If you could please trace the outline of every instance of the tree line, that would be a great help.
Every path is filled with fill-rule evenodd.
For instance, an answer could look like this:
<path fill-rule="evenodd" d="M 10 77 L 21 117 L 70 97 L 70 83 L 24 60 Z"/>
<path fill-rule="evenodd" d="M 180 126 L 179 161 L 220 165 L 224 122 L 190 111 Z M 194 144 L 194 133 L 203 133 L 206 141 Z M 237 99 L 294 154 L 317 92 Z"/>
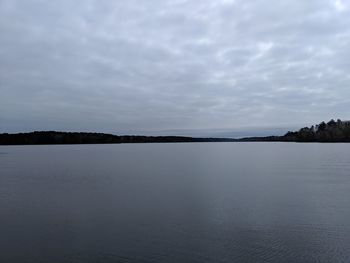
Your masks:
<path fill-rule="evenodd" d="M 339 119 L 336 121 L 332 119 L 328 122 L 322 122 L 317 125 L 314 125 L 310 127 L 305 127 L 296 132 L 289 132 L 284 136 L 286 140 L 305 142 L 350 142 L 350 121 L 343 121 Z"/>
<path fill-rule="evenodd" d="M 240 141 L 271 141 L 294 142 L 350 142 L 350 121 L 343 121 L 339 119 L 336 121 L 332 119 L 328 122 L 322 122 L 316 125 L 310 127 L 306 127 L 302 128 L 298 131 L 288 131 L 285 135 L 281 136 L 253 137 L 240 139 Z"/>
<path fill-rule="evenodd" d="M 121 136 L 109 134 L 99 133 L 71 132 L 42 131 L 41 131 L 35 131 L 35 132 L 11 134 L 6 133 L 0 134 L 0 145 L 34 145 L 57 144 L 107 144 L 130 143 L 160 143 L 191 142 L 217 142 L 232 141 L 235 139 L 219 138 L 198 138 L 178 136 L 146 136 L 124 135 Z"/>

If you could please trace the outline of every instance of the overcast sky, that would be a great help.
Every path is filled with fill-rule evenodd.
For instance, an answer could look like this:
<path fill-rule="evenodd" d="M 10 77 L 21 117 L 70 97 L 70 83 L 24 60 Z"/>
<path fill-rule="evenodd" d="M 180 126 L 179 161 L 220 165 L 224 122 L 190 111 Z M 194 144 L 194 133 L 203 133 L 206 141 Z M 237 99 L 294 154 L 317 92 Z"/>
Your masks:
<path fill-rule="evenodd" d="M 350 2 L 346 0 L 220 0 L 127 0 L 123 1 L 113 0 L 0 0 L 0 132 L 9 132 L 39 130 L 65 130 L 113 132 L 188 129 L 218 129 L 248 127 L 282 127 L 300 124 L 311 124 L 332 118 L 350 119 Z"/>

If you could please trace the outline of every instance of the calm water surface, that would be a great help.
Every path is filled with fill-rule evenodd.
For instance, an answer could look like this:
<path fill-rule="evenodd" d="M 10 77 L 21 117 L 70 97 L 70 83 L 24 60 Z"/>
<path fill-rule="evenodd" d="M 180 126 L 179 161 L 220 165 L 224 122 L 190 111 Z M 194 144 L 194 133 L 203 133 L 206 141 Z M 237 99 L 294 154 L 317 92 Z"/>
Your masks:
<path fill-rule="evenodd" d="M 52 146 L 0 146 L 0 262 L 8 263 L 67 262 L 274 262 L 350 262 L 350 144 L 245 143 L 189 143 L 183 144 L 78 145 Z"/>

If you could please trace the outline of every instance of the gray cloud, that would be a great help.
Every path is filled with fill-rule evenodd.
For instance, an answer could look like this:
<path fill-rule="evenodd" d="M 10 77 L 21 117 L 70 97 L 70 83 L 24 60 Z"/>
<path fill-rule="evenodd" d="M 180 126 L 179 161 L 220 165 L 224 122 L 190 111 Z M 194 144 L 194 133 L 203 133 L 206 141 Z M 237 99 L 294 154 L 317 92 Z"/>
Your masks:
<path fill-rule="evenodd" d="M 24 131 L 36 129 L 80 130 L 119 132 L 176 129 L 208 129 L 271 126 L 284 126 L 309 123 L 331 118 L 349 118 L 347 107 L 350 101 L 350 3 L 344 0 L 319 0 L 299 1 L 285 0 L 269 2 L 260 0 L 249 1 L 239 0 L 204 1 L 166 0 L 135 1 L 77 0 L 44 1 L 40 0 L 0 0 L 0 131 Z"/>

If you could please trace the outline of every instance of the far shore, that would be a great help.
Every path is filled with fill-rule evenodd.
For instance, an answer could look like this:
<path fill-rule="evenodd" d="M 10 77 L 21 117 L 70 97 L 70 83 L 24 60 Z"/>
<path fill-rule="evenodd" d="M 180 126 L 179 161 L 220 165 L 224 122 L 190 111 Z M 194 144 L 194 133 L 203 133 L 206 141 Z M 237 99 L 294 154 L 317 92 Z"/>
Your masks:
<path fill-rule="evenodd" d="M 180 136 L 151 136 L 129 135 L 117 135 L 101 133 L 75 132 L 40 131 L 24 133 L 13 133 L 15 134 L 4 133 L 0 134 L 0 145 L 56 145 L 79 144 L 114 144 L 137 143 L 178 143 L 211 142 L 291 142 L 334 143 L 346 143 L 350 142 L 350 122 L 338 120 L 336 121 L 332 120 L 327 123 L 323 122 L 315 126 L 306 127 L 294 132 L 289 132 L 284 135 L 280 136 L 250 137 L 242 138 L 203 138 Z"/>

